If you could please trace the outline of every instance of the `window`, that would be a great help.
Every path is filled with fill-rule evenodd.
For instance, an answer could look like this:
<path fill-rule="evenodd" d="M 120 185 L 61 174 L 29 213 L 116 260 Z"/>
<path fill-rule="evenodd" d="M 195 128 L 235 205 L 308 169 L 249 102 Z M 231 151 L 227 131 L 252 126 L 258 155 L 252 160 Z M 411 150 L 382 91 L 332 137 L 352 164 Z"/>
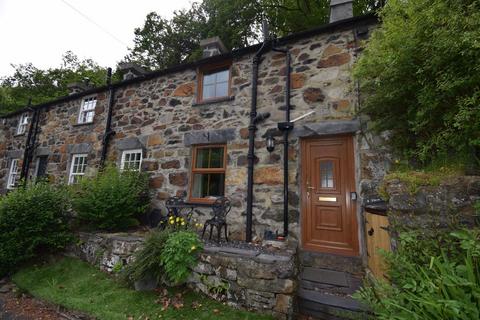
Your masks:
<path fill-rule="evenodd" d="M 22 114 L 22 115 L 20 118 L 20 120 L 17 129 L 17 135 L 20 135 L 25 133 L 27 129 L 28 123 L 29 118 L 27 114 Z"/>
<path fill-rule="evenodd" d="M 140 171 L 142 159 L 142 150 L 140 149 L 136 149 L 138 150 L 133 150 L 123 151 L 121 160 L 121 164 L 120 169 L 123 170 L 129 170 Z"/>
<path fill-rule="evenodd" d="M 36 161 L 36 164 L 35 177 L 40 179 L 46 177 L 48 161 L 48 157 L 46 156 L 39 156 Z"/>
<path fill-rule="evenodd" d="M 202 201 L 210 201 L 206 198 L 211 197 L 224 196 L 225 181 L 226 145 L 208 145 L 206 146 L 198 146 L 194 147 L 193 151 L 192 174 L 190 194 L 191 200 Z"/>
<path fill-rule="evenodd" d="M 96 97 L 90 97 L 84 99 L 79 113 L 78 122 L 80 124 L 93 122 L 93 118 L 95 113 L 96 100 L 97 102 Z"/>
<path fill-rule="evenodd" d="M 227 97 L 229 96 L 230 80 L 230 70 L 229 68 L 230 64 L 224 64 L 222 65 L 216 65 L 212 67 L 199 71 L 199 79 L 198 102 L 218 99 Z"/>
<path fill-rule="evenodd" d="M 77 155 L 73 155 L 68 183 L 71 184 L 77 183 L 85 174 L 87 163 L 87 154 L 75 154 Z"/>
<path fill-rule="evenodd" d="M 19 174 L 19 160 L 17 159 L 12 159 L 11 162 L 9 174 L 7 184 L 7 189 L 14 189 L 16 186 L 18 180 Z"/>
<path fill-rule="evenodd" d="M 321 161 L 320 164 L 320 170 L 321 188 L 334 188 L 334 165 L 333 161 L 329 160 L 325 160 L 327 161 Z"/>

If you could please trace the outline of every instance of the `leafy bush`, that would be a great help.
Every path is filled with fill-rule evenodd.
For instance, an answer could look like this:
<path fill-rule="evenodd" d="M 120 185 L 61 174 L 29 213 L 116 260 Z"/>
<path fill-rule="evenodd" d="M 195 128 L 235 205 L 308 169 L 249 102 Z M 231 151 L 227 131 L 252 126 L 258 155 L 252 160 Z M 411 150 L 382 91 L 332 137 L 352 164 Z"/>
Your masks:
<path fill-rule="evenodd" d="M 170 234 L 170 229 L 165 230 L 155 230 L 149 233 L 145 240 L 143 247 L 134 253 L 133 260 L 131 263 L 126 266 L 122 274 L 122 279 L 128 282 L 141 280 L 150 277 L 154 277 L 159 282 L 163 281 L 164 271 L 161 261 L 161 257 L 165 242 L 166 242 Z"/>
<path fill-rule="evenodd" d="M 71 238 L 65 213 L 68 208 L 68 196 L 63 187 L 56 187 L 44 182 L 33 184 L 28 184 L 26 188 L 19 188 L 9 193 L 0 199 L 0 276 L 10 271 L 21 263 L 42 253 L 64 248 Z"/>
<path fill-rule="evenodd" d="M 387 261 L 390 268 L 389 275 L 391 283 L 376 281 L 363 288 L 356 294 L 356 298 L 368 304 L 378 319 L 399 320 L 431 320 L 444 319 L 455 320 L 480 319 L 480 231 L 463 231 L 442 235 L 436 239 L 425 239 L 413 233 L 407 233 L 400 236 L 398 249 L 395 253 L 387 254 Z"/>
<path fill-rule="evenodd" d="M 133 226 L 138 225 L 137 215 L 144 213 L 149 204 L 149 199 L 148 178 L 146 174 L 132 171 L 121 171 L 112 166 L 108 166 L 95 177 L 82 179 L 80 183 L 72 187 L 72 196 L 73 208 L 77 212 L 79 219 L 91 226 L 96 228 L 110 230 L 122 230 Z"/>
<path fill-rule="evenodd" d="M 197 263 L 197 252 L 202 249 L 202 244 L 197 234 L 191 231 L 178 231 L 171 234 L 167 239 L 164 245 L 160 258 L 161 263 L 169 280 L 174 283 L 181 283 L 188 277 L 191 272 L 191 270 Z"/>
<path fill-rule="evenodd" d="M 359 80 L 365 99 L 362 104 L 362 111 L 371 116 L 375 127 L 378 131 L 391 130 L 392 136 L 390 142 L 401 155 L 428 163 L 430 160 L 450 154 L 469 154 L 480 146 L 480 54 L 478 40 L 480 36 L 480 3 L 476 0 L 389 0 L 381 13 L 382 24 L 373 34 L 355 68 L 355 75 Z"/>

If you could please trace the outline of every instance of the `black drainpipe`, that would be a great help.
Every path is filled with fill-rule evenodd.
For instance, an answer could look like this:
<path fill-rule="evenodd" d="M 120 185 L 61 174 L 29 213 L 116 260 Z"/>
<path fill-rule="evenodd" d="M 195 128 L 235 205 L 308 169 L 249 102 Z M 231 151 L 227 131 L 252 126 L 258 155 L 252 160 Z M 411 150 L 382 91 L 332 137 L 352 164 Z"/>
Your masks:
<path fill-rule="evenodd" d="M 28 110 L 33 112 L 31 123 L 29 129 L 26 140 L 21 172 L 20 179 L 23 180 L 23 186 L 26 186 L 30 165 L 33 158 L 33 154 L 36 146 L 36 138 L 38 133 L 39 115 L 40 110 L 36 108 L 34 109 L 30 108 L 31 104 L 31 99 L 29 99 L 28 106 Z"/>
<path fill-rule="evenodd" d="M 111 131 L 111 122 L 113 110 L 114 97 L 115 91 L 113 86 L 111 85 L 112 69 L 108 67 L 107 72 L 107 87 L 109 91 L 109 97 L 108 112 L 107 116 L 106 123 L 102 145 L 102 150 L 100 164 L 100 168 L 103 168 L 105 164 L 108 148 L 108 146 L 111 136 L 115 135 L 115 131 Z"/>
<path fill-rule="evenodd" d="M 249 131 L 249 146 L 247 158 L 248 159 L 247 188 L 247 200 L 246 223 L 246 242 L 252 242 L 252 231 L 253 209 L 253 173 L 255 156 L 254 152 L 255 144 L 255 133 L 257 129 L 256 124 L 261 121 L 269 117 L 269 113 L 257 115 L 257 94 L 258 74 L 259 66 L 261 62 L 261 57 L 268 48 L 269 43 L 266 38 L 260 48 L 254 55 L 252 63 L 252 95 L 251 100 L 250 121 L 248 129 Z"/>
<path fill-rule="evenodd" d="M 284 226 L 283 237 L 286 238 L 289 232 L 288 227 L 289 227 L 288 210 L 288 204 L 289 195 L 288 197 L 289 187 L 288 189 L 289 181 L 288 159 L 289 147 L 289 132 L 293 129 L 294 125 L 290 120 L 290 112 L 291 108 L 290 99 L 290 89 L 291 61 L 291 57 L 290 53 L 288 49 L 280 49 L 275 47 L 271 50 L 278 52 L 284 53 L 286 57 L 286 77 L 285 98 L 286 102 L 285 113 L 285 122 L 278 123 L 278 129 L 283 132 L 283 138 L 284 152 L 283 156 L 284 178 L 284 191 L 283 216 Z"/>

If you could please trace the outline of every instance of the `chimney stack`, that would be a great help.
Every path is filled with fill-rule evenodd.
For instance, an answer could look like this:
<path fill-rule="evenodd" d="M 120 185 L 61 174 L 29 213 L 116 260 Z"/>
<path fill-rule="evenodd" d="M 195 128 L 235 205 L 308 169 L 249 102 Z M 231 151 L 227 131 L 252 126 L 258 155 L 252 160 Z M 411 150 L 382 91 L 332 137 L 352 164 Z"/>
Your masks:
<path fill-rule="evenodd" d="M 353 17 L 353 1 L 351 0 L 331 0 L 330 3 L 330 23 L 347 19 Z"/>
<path fill-rule="evenodd" d="M 84 91 L 91 88 L 92 87 L 87 84 L 89 83 L 81 82 L 76 82 L 72 83 L 66 84 L 69 91 L 69 95 L 72 95 L 83 92 Z"/>
<path fill-rule="evenodd" d="M 118 70 L 123 76 L 123 80 L 127 80 L 139 77 L 145 74 L 146 74 L 146 70 L 142 67 L 132 62 L 127 62 L 125 63 L 119 63 L 118 66 Z"/>
<path fill-rule="evenodd" d="M 218 36 L 215 36 L 215 37 L 204 39 L 200 41 L 200 46 L 203 51 L 203 53 L 202 57 L 205 58 L 210 57 L 224 53 L 228 52 L 227 51 L 226 47 Z"/>

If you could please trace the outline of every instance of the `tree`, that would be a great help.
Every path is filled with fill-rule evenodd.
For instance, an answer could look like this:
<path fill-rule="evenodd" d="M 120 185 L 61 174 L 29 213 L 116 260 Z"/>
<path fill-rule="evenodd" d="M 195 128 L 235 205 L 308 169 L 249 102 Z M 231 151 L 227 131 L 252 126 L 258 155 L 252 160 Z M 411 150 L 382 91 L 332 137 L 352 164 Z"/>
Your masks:
<path fill-rule="evenodd" d="M 67 84 L 82 81 L 86 78 L 89 78 L 92 85 L 101 85 L 105 83 L 106 75 L 106 69 L 102 68 L 91 59 L 80 60 L 73 52 L 68 51 L 63 55 L 60 67 L 43 70 L 36 67 L 31 63 L 17 65 L 13 65 L 15 70 L 13 75 L 0 79 L 0 113 L 3 114 L 14 111 L 27 105 L 29 99 L 32 98 L 32 104 L 39 104 L 68 94 Z"/>
<path fill-rule="evenodd" d="M 264 20 L 268 22 L 272 32 L 278 36 L 309 29 L 328 22 L 330 0 L 204 0 L 200 3 L 193 3 L 191 9 L 174 12 L 172 20 L 165 19 L 154 12 L 148 14 L 143 27 L 135 29 L 134 46 L 124 60 L 136 62 L 150 69 L 160 69 L 184 62 L 195 60 L 202 56 L 198 43 L 201 39 L 218 35 L 229 49 L 238 49 L 262 40 L 261 26 Z M 354 4 L 354 13 L 363 14 L 378 9 L 384 1 L 378 0 L 356 0 Z"/>
<path fill-rule="evenodd" d="M 383 24 L 372 36 L 363 54 L 355 68 L 355 73 L 361 84 L 361 89 L 365 100 L 361 109 L 370 116 L 378 131 L 389 130 L 392 134 L 391 143 L 399 154 L 409 158 L 419 159 L 425 163 L 450 154 L 460 154 L 469 153 L 480 145 L 480 2 L 476 0 L 390 0 L 380 14 Z"/>

